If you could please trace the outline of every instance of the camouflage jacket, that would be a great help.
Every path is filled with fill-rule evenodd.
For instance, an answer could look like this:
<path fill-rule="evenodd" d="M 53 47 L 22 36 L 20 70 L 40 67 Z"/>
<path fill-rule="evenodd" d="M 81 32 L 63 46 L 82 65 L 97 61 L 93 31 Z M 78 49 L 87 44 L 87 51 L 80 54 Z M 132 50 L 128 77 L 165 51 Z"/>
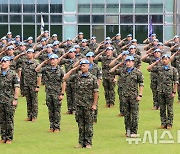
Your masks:
<path fill-rule="evenodd" d="M 160 94 L 161 93 L 171 94 L 173 90 L 173 86 L 174 84 L 178 84 L 179 82 L 179 77 L 177 69 L 169 65 L 167 65 L 169 66 L 165 69 L 164 65 L 160 65 L 158 66 L 154 66 L 151 71 L 153 72 L 157 72 L 158 74 L 158 81 L 157 90 Z"/>
<path fill-rule="evenodd" d="M 96 64 L 95 63 L 91 63 L 89 68 L 89 72 L 92 74 L 98 78 L 96 79 L 100 79 L 101 81 L 102 77 L 102 71 L 100 67 Z"/>
<path fill-rule="evenodd" d="M 123 96 L 132 98 L 136 98 L 138 95 L 138 87 L 140 86 L 144 86 L 144 78 L 141 71 L 138 69 L 134 67 L 135 68 L 132 68 L 131 72 L 127 72 L 128 68 L 124 66 L 125 67 L 122 67 L 117 70 L 116 70 L 115 74 L 120 76 L 120 81 L 122 82 L 118 82 L 123 86 L 121 86 L 122 88 L 122 92 Z"/>
<path fill-rule="evenodd" d="M 91 43 L 89 44 L 89 48 L 93 53 L 95 51 L 98 46 L 98 43 Z"/>
<path fill-rule="evenodd" d="M 3 74 L 3 71 L 1 71 L 0 76 L 0 103 L 12 103 L 14 96 L 14 92 L 16 87 L 20 87 L 19 83 L 19 79 L 16 73 L 15 72 L 15 71 L 9 69 L 6 73 L 7 74 Z"/>
<path fill-rule="evenodd" d="M 45 66 L 47 67 L 43 67 L 41 70 L 43 77 L 44 75 L 46 79 L 45 86 L 46 93 L 49 95 L 60 95 L 61 91 L 62 88 L 61 88 L 63 80 L 64 74 L 64 73 L 60 66 L 55 67 L 57 68 L 53 68 L 50 66 Z"/>
<path fill-rule="evenodd" d="M 98 89 L 97 78 L 89 72 L 87 74 L 83 74 L 80 72 L 75 74 L 74 74 L 70 77 L 70 81 L 75 83 L 75 102 L 77 106 L 81 106 L 91 108 L 92 105 L 94 100 L 94 92 L 98 92 Z"/>
<path fill-rule="evenodd" d="M 35 60 L 31 61 L 30 61 L 27 59 L 26 59 L 22 66 L 23 81 L 24 85 L 24 86 L 28 86 L 35 87 L 37 86 L 37 79 L 40 75 L 41 77 L 41 73 L 37 73 L 35 70 L 39 63 Z"/>
<path fill-rule="evenodd" d="M 109 72 L 110 70 L 110 69 L 109 65 L 111 61 L 115 59 L 113 56 L 109 57 L 105 56 L 100 56 L 98 60 L 98 61 L 102 62 L 102 77 L 105 79 L 112 79 L 112 80 L 116 77 Z"/>
<path fill-rule="evenodd" d="M 58 57 L 60 57 L 65 54 L 64 49 L 62 48 L 57 48 L 59 49 L 55 49 L 54 48 L 53 53 L 58 55 Z"/>

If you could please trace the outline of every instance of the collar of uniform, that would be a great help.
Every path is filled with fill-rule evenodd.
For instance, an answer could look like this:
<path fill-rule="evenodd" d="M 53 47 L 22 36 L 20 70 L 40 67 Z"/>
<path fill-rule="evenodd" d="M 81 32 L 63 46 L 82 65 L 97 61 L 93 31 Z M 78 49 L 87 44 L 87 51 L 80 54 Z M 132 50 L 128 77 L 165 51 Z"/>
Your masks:
<path fill-rule="evenodd" d="M 81 78 L 86 77 L 90 76 L 89 75 L 89 72 L 85 73 L 83 73 L 81 74 Z"/>
<path fill-rule="evenodd" d="M 134 70 L 134 67 L 130 68 L 127 68 L 127 72 L 130 73 Z"/>
<path fill-rule="evenodd" d="M 93 65 L 95 64 L 91 63 L 89 65 L 89 70 L 93 69 Z"/>
<path fill-rule="evenodd" d="M 9 70 L 9 69 L 6 71 L 1 70 L 1 76 L 6 76 Z"/>
<path fill-rule="evenodd" d="M 164 70 L 169 70 L 170 68 L 170 66 L 168 65 L 163 65 Z"/>

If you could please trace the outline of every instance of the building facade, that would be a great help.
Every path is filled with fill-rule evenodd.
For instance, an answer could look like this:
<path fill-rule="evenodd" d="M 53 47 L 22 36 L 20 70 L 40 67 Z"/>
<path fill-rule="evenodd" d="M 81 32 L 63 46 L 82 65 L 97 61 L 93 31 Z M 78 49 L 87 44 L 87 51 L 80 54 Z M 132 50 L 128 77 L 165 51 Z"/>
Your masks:
<path fill-rule="evenodd" d="M 121 33 L 122 37 L 126 37 L 125 36 L 130 33 L 134 35 L 132 36 L 137 39 L 140 44 L 143 40 L 148 37 L 150 26 L 149 26 L 152 21 L 153 32 L 157 34 L 160 41 L 168 40 L 173 37 L 176 33 L 180 35 L 180 14 L 179 16 L 180 8 L 180 4 L 179 0 L 5 0 L 0 0 L 0 36 L 6 35 L 7 31 L 11 31 L 14 36 L 18 34 L 22 36 L 23 40 L 30 36 L 36 37 L 40 34 L 41 18 L 41 12 L 45 23 L 45 30 L 50 30 L 50 35 L 57 33 L 61 41 L 68 38 L 72 38 L 76 36 L 78 32 L 83 31 L 85 38 L 89 38 L 93 35 L 97 36 L 98 42 L 102 41 L 107 36 L 113 37 L 116 33 Z"/>

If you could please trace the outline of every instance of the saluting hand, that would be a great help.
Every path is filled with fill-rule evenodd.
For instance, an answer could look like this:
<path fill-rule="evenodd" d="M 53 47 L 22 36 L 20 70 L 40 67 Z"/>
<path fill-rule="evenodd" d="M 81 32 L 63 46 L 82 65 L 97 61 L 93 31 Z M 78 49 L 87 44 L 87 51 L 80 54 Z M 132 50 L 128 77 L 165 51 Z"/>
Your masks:
<path fill-rule="evenodd" d="M 92 105 L 92 110 L 96 110 L 97 108 L 97 106 L 96 105 Z"/>
<path fill-rule="evenodd" d="M 13 100 L 12 104 L 14 105 L 12 106 L 17 106 L 18 102 L 17 100 Z"/>
<path fill-rule="evenodd" d="M 138 96 L 136 99 L 137 101 L 141 101 L 142 97 Z"/>

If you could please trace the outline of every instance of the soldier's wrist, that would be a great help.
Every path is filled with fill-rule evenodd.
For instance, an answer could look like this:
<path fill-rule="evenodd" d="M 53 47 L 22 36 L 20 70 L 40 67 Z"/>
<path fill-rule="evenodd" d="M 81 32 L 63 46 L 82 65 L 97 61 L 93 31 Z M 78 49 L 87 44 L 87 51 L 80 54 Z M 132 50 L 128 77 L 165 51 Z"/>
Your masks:
<path fill-rule="evenodd" d="M 137 96 L 142 97 L 142 95 L 140 94 Z"/>
<path fill-rule="evenodd" d="M 64 93 L 59 94 L 63 96 L 64 96 Z"/>

